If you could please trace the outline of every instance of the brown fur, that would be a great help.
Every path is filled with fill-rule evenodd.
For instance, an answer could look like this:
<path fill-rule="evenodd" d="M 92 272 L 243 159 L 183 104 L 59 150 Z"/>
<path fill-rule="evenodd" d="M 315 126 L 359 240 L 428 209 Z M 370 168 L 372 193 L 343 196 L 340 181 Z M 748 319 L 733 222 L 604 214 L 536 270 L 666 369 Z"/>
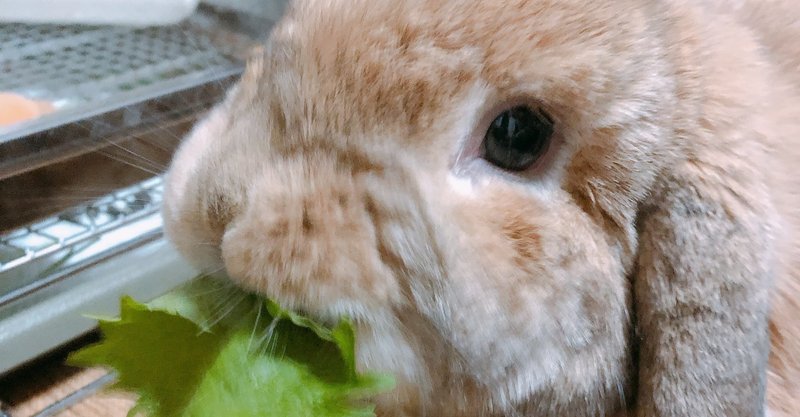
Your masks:
<path fill-rule="evenodd" d="M 233 281 L 325 319 L 347 314 L 358 322 L 360 366 L 396 373 L 399 388 L 379 400 L 380 416 L 760 416 L 768 406 L 773 417 L 800 416 L 800 328 L 798 242 L 792 230 L 798 225 L 798 180 L 791 170 L 800 152 L 800 47 L 796 43 L 800 10 L 792 1 L 516 0 L 506 1 L 406 0 L 309 0 L 297 3 L 250 64 L 241 82 L 183 144 L 170 170 L 164 210 L 167 233 L 179 249 L 203 268 L 225 266 Z M 533 169 L 518 175 L 497 170 L 474 155 L 488 122 L 511 104 L 527 104 L 544 110 L 555 120 L 556 134 L 547 156 Z"/>

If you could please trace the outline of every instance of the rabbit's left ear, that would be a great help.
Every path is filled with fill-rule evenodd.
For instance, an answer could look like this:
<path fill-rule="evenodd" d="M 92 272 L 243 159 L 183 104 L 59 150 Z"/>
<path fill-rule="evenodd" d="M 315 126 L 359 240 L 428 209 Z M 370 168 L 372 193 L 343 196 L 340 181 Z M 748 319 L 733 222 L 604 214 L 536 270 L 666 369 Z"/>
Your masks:
<path fill-rule="evenodd" d="M 691 159 L 672 169 L 641 214 L 639 222 L 640 242 L 637 267 L 633 282 L 640 351 L 638 364 L 639 378 L 635 416 L 640 417 L 752 417 L 764 415 L 766 364 L 769 348 L 768 323 L 768 299 L 774 266 L 773 212 L 766 188 L 758 179 L 761 175 L 742 161 L 707 163 Z"/>

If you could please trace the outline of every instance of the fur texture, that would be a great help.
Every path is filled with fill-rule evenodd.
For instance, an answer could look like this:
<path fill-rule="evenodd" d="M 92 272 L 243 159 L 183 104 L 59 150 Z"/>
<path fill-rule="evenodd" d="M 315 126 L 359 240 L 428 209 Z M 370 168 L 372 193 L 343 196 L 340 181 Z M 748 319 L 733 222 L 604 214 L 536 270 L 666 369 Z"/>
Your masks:
<path fill-rule="evenodd" d="M 309 0 L 296 3 L 227 97 L 185 140 L 169 172 L 164 211 L 167 234 L 186 256 L 207 270 L 224 267 L 235 282 L 326 320 L 346 313 L 357 321 L 359 363 L 366 368 L 387 370 L 400 378 L 400 387 L 380 400 L 380 416 L 525 416 L 750 417 L 763 415 L 768 403 L 772 417 L 800 416 L 799 254 L 793 231 L 798 222 L 798 182 L 791 169 L 800 155 L 800 45 L 800 8 L 793 1 L 515 0 Z M 556 134 L 546 157 L 532 169 L 516 175 L 494 168 L 475 153 L 490 121 L 501 111 L 516 103 L 544 109 L 555 121 Z"/>

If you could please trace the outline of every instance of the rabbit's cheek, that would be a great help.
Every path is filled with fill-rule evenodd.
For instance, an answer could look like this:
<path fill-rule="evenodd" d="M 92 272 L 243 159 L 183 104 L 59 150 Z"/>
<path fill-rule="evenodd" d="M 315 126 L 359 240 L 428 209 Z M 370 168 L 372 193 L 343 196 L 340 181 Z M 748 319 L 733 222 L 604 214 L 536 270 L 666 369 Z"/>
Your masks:
<path fill-rule="evenodd" d="M 460 243 L 446 249 L 447 280 L 440 291 L 442 320 L 448 324 L 447 336 L 477 379 L 491 385 L 493 397 L 520 401 L 534 389 L 545 393 L 556 380 L 579 387 L 588 395 L 596 390 L 598 383 L 613 386 L 624 375 L 626 363 L 625 343 L 630 322 L 627 313 L 627 288 L 622 266 L 607 243 L 603 234 L 580 209 L 559 198 L 535 198 L 496 183 L 489 189 L 477 188 L 478 199 L 462 199 L 450 205 L 443 233 L 454 236 L 447 240 Z"/>

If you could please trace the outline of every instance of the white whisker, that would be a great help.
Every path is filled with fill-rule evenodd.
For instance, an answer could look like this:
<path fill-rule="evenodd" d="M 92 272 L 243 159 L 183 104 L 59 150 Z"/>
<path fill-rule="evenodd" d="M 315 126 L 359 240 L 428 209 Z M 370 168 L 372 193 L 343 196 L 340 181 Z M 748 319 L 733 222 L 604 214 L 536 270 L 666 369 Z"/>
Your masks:
<path fill-rule="evenodd" d="M 252 349 L 252 343 L 254 339 L 261 317 L 263 308 L 262 303 L 258 303 L 257 308 L 258 309 L 257 314 L 250 337 L 248 341 L 248 346 L 247 350 L 249 353 Z"/>

